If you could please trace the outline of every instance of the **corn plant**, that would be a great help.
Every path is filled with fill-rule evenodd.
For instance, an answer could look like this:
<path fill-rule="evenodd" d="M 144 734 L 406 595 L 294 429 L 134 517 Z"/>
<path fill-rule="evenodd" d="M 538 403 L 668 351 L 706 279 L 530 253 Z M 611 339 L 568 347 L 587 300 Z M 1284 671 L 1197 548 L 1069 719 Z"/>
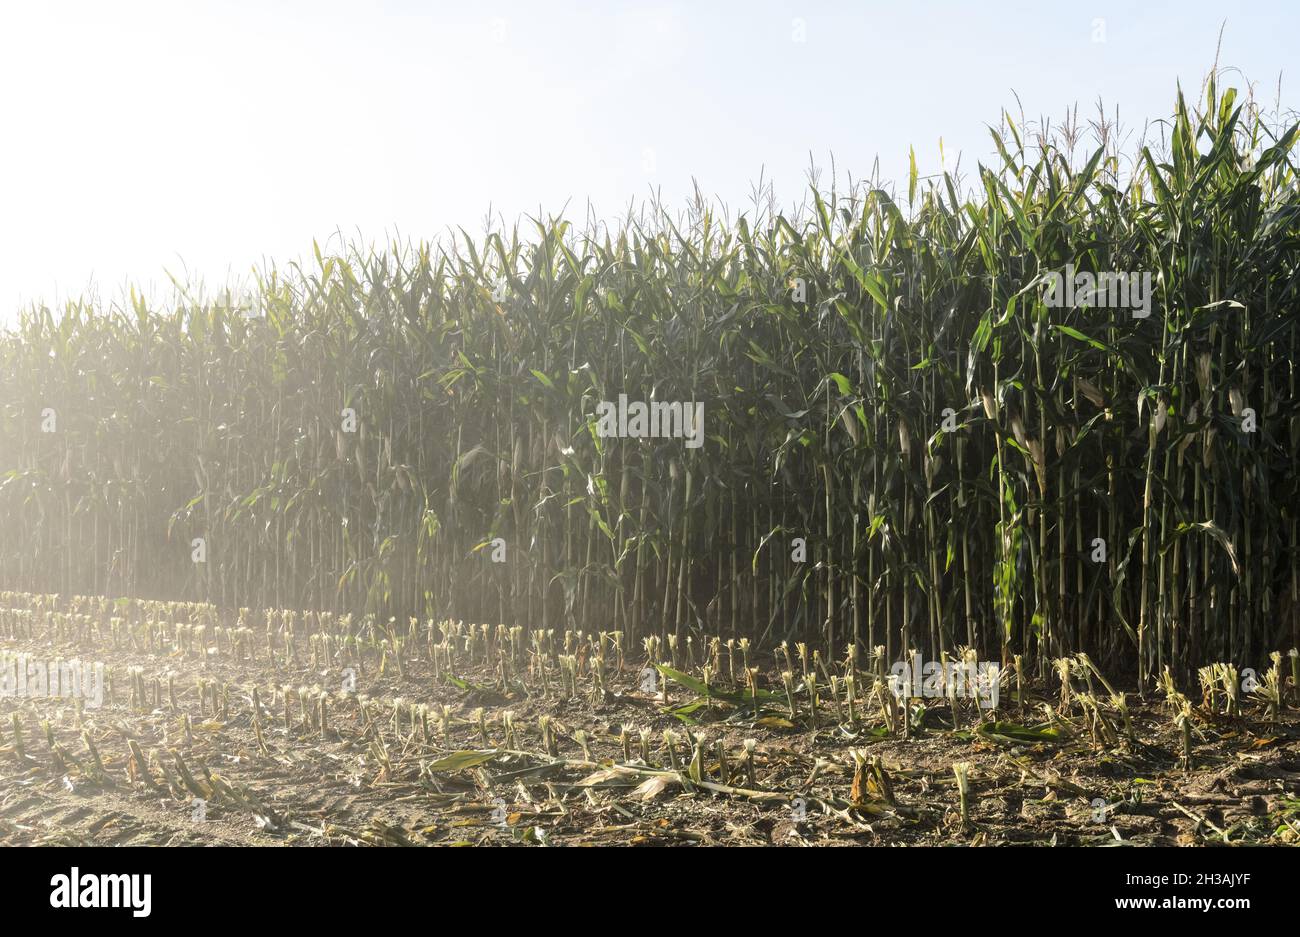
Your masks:
<path fill-rule="evenodd" d="M 608 230 L 553 217 L 411 247 L 348 247 L 259 273 L 256 320 L 182 282 L 173 297 L 29 306 L 0 340 L 0 584 L 33 592 L 181 599 L 212 609 L 185 624 L 188 653 L 253 654 L 239 608 L 311 609 L 390 624 L 378 659 L 401 672 L 413 647 L 395 625 L 412 617 L 488 621 L 533 633 L 603 629 L 633 644 L 660 637 L 675 669 L 718 654 L 692 634 L 735 639 L 748 670 L 751 644 L 782 647 L 785 671 L 809 675 L 810 647 L 837 661 L 846 647 L 872 649 L 875 666 L 914 647 L 936 660 L 964 645 L 1006 662 L 1036 674 L 1079 651 L 1149 688 L 1166 667 L 1183 680 L 1209 660 L 1248 660 L 1300 641 L 1300 448 L 1297 130 L 1211 78 L 1192 100 L 1178 93 L 1169 120 L 1130 152 L 1113 121 L 1037 132 L 1004 114 L 994 130 L 997 160 L 970 176 L 909 177 L 904 194 L 869 185 L 810 190 L 802 208 L 738 217 L 696 200 L 681 217 L 654 206 Z M 702 401 L 707 419 L 702 443 L 601 435 L 595 407 L 624 393 L 633 400 Z M 1151 275 L 1142 310 L 1095 301 L 1051 302 L 1049 284 L 1062 273 Z M 443 636 L 437 673 L 490 653 L 486 633 Z M 294 612 L 275 629 L 290 665 L 297 659 Z M 531 660 L 544 682 L 558 647 L 546 640 Z M 121 625 L 113 640 L 154 642 L 155 633 Z M 332 638 L 309 646 L 322 661 L 342 650 Z M 558 675 L 561 692 L 577 694 L 571 661 Z M 790 559 L 793 537 L 806 541 L 809 563 Z"/>

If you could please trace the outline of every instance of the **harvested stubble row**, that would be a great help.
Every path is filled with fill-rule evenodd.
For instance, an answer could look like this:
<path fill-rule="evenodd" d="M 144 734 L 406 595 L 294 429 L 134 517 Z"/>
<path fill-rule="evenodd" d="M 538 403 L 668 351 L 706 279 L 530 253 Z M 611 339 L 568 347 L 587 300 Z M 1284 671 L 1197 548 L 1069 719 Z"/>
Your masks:
<path fill-rule="evenodd" d="M 827 660 L 803 644 L 779 647 L 774 670 L 759 665 L 746 641 L 648 642 L 635 654 L 615 634 L 533 634 L 450 621 L 414 623 L 404 632 L 324 617 L 273 611 L 267 627 L 223 628 L 221 611 L 202 605 L 0 593 L 0 634 L 7 650 L 46 660 L 99 653 L 114 660 L 100 706 L 83 699 L 0 699 L 12 715 L 1 723 L 0 781 L 17 778 L 112 802 L 118 814 L 146 801 L 182 817 L 200 800 L 207 816 L 189 832 L 256 827 L 259 840 L 392 844 L 488 837 L 531 842 L 601 840 L 723 840 L 737 819 L 760 842 L 813 837 L 916 841 L 957 836 L 979 841 L 1125 841 L 1294 839 L 1297 828 L 1295 655 L 1277 655 L 1255 692 L 1243 695 L 1229 665 L 1205 668 L 1196 705 L 1163 674 L 1164 705 L 1145 707 L 1118 691 L 1086 654 L 1055 661 L 1056 686 L 1008 674 L 998 708 L 986 710 L 949 683 L 923 704 L 897 698 L 884 674 L 884 655 Z M 1198 770 L 1220 778 L 1225 766 L 1255 766 L 1235 780 L 1251 793 L 1230 821 L 1209 810 Z M 301 792 L 333 789 L 361 799 L 339 812 L 334 798 L 303 802 Z M 1090 759 L 1110 765 L 1105 778 L 1063 774 Z M 0 806 L 0 835 L 29 836 L 31 827 L 8 829 Z M 1242 751 L 1230 758 L 1214 746 L 1236 738 Z M 83 838 L 101 842 L 103 826 Z"/>

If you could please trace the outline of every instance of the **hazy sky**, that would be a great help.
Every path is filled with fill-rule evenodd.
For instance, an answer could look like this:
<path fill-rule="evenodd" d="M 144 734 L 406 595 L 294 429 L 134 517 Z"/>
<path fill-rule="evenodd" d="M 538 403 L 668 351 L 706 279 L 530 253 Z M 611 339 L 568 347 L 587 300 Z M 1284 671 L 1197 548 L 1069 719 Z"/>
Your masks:
<path fill-rule="evenodd" d="M 909 145 L 915 145 L 921 173 L 937 171 L 941 136 L 949 168 L 960 148 L 965 169 L 990 156 L 988 125 L 1019 96 L 1027 116 L 1059 115 L 1075 101 L 1086 111 L 1100 95 L 1131 128 L 1168 112 L 1178 78 L 1194 94 L 1213 59 L 1220 22 L 1227 17 L 1220 64 L 1242 69 L 1271 104 L 1281 72 L 1283 105 L 1300 105 L 1293 74 L 1300 3 L 1276 3 L 816 2 L 812 0 L 678 3 L 188 2 L 47 2 L 4 4 L 0 17 L 0 321 L 22 301 L 81 293 L 93 280 L 103 295 L 115 295 L 128 279 L 146 287 L 166 284 L 165 270 L 195 272 L 212 284 L 243 273 L 262 258 L 295 259 L 340 228 L 383 241 L 387 232 L 428 239 L 456 224 L 477 232 L 489 206 L 507 216 L 565 205 L 580 219 L 588 200 L 607 218 L 656 187 L 670 203 L 683 201 L 695 177 L 704 191 L 739 206 L 763 167 L 784 203 L 799 198 L 810 156 L 861 177 L 878 155 L 886 178 L 905 178 Z"/>

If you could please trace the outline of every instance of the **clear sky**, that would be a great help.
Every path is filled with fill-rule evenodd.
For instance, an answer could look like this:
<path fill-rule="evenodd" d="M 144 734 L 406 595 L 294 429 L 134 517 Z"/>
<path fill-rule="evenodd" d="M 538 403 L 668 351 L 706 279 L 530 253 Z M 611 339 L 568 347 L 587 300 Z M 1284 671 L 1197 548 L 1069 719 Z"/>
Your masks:
<path fill-rule="evenodd" d="M 700 0 L 678 3 L 483 2 L 63 2 L 51 0 L 0 7 L 0 322 L 22 301 L 79 295 L 93 282 L 102 296 L 117 295 L 128 279 L 146 288 L 166 285 L 166 270 L 199 274 L 211 285 L 241 276 L 264 257 L 291 261 L 339 229 L 383 241 L 392 231 L 413 239 L 433 238 L 455 224 L 479 232 L 488 207 L 507 216 L 564 206 L 580 221 L 589 201 L 609 219 L 656 187 L 669 204 L 684 201 L 695 178 L 704 192 L 742 207 L 762 169 L 785 204 L 800 199 L 810 158 L 862 178 L 878 156 L 883 177 L 905 180 L 909 145 L 914 145 L 922 174 L 940 169 L 940 137 L 949 168 L 961 149 L 964 169 L 991 158 L 987 126 L 1019 98 L 1027 117 L 1057 116 L 1076 101 L 1088 113 L 1099 96 L 1133 129 L 1169 111 L 1177 79 L 1193 94 L 1213 61 L 1220 24 L 1227 19 L 1219 64 L 1241 69 L 1271 106 L 1281 75 L 1283 106 L 1300 106 L 1295 73 L 1300 7 L 1295 1 L 1235 4 L 1199 2 L 833 2 L 818 0 Z"/>

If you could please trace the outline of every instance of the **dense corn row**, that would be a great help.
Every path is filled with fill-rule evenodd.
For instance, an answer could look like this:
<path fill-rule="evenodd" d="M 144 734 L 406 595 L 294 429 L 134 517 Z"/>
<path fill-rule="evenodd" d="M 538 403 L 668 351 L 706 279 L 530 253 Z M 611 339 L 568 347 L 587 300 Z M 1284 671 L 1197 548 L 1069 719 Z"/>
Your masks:
<path fill-rule="evenodd" d="M 680 221 L 661 215 L 581 236 L 562 220 L 439 247 L 315 256 L 315 266 L 265 272 L 252 318 L 227 303 L 29 310 L 0 345 L 0 584 L 32 591 L 147 596 L 237 606 L 320 609 L 264 632 L 326 634 L 349 613 L 384 622 L 464 617 L 549 633 L 555 628 L 702 643 L 708 633 L 770 645 L 782 639 L 810 641 L 835 660 L 851 645 L 895 661 L 916 647 L 935 657 L 967 647 L 1007 663 L 1018 653 L 1039 670 L 1078 651 L 1147 679 L 1223 659 L 1261 667 L 1268 651 L 1300 641 L 1297 505 L 1300 211 L 1293 126 L 1281 130 L 1211 82 L 1197 107 L 1178 100 L 1167 141 L 1125 163 L 1112 137 L 1078 157 L 1059 139 L 1028 145 L 1008 117 L 998 141 L 1004 164 L 980 171 L 969 196 L 958 179 L 909 180 L 906 206 L 878 188 L 816 194 L 804 216 L 759 213 L 728 222 L 698 203 Z M 623 394 L 634 400 L 704 403 L 704 441 L 600 436 L 597 407 Z M 1152 275 L 1150 315 L 1083 303 L 1055 307 L 1043 287 L 1063 270 Z M 194 613 L 184 626 L 253 654 L 247 634 Z M 71 614 L 65 626 L 113 629 L 102 603 Z M 402 625 L 379 640 L 414 640 Z"/>

